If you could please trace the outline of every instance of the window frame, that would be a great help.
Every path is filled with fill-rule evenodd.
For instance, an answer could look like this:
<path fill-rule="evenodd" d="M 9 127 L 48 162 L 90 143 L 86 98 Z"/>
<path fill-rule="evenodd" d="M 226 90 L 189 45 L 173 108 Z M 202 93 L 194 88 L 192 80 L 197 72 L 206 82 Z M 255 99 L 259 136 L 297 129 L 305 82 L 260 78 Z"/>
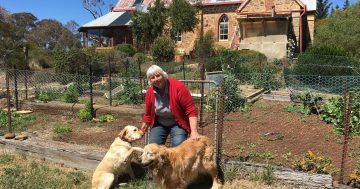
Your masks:
<path fill-rule="evenodd" d="M 228 41 L 229 39 L 229 17 L 226 15 L 222 15 L 219 20 L 218 27 L 218 37 L 219 41 Z M 227 33 L 224 32 L 226 29 Z M 226 39 L 224 39 L 225 37 L 226 35 Z M 226 19 L 226 21 L 223 20 Z"/>

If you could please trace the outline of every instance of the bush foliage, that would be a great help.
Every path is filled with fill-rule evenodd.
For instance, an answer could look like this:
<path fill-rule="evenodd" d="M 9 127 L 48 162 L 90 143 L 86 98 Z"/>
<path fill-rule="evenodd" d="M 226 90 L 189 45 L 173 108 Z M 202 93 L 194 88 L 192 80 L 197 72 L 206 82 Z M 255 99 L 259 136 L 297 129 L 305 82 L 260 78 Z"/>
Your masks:
<path fill-rule="evenodd" d="M 347 51 L 340 47 L 332 45 L 318 45 L 310 48 L 305 52 L 303 54 L 299 55 L 297 63 L 290 68 L 289 74 L 296 75 L 310 75 L 333 76 L 344 76 L 357 75 L 360 69 L 357 59 L 347 52 Z"/>
<path fill-rule="evenodd" d="M 161 37 L 163 36 L 156 38 L 153 44 L 151 51 L 154 61 L 159 62 L 169 62 L 174 60 L 175 50 L 174 52 L 175 44 L 175 43 L 171 38 L 167 37 Z"/>

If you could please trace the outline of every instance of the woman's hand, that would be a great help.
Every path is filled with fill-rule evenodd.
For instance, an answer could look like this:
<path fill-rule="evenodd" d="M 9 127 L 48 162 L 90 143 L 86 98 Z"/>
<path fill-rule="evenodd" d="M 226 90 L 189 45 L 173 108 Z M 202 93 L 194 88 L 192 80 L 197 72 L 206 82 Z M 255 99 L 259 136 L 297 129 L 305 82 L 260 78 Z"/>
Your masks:
<path fill-rule="evenodd" d="M 147 123 L 143 123 L 141 128 L 140 129 L 141 134 L 144 135 L 145 135 L 145 134 L 147 130 L 149 125 Z"/>
<path fill-rule="evenodd" d="M 193 140 L 194 140 L 198 141 L 200 138 L 200 136 L 198 132 L 196 131 L 194 132 L 193 130 L 190 135 L 190 139 Z"/>

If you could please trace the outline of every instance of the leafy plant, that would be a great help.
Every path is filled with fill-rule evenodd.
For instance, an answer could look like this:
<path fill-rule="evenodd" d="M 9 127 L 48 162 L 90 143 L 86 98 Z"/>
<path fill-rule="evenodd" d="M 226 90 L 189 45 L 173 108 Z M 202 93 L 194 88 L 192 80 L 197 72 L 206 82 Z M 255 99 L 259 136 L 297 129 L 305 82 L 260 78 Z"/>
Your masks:
<path fill-rule="evenodd" d="M 53 132 L 57 134 L 69 133 L 72 132 L 72 128 L 67 126 L 55 126 L 57 127 L 53 128 Z"/>
<path fill-rule="evenodd" d="M 335 133 L 340 134 L 344 134 L 344 128 L 343 124 L 344 118 L 344 101 L 342 97 L 333 97 L 326 102 L 322 108 L 320 118 L 325 122 L 333 124 L 333 129 Z M 350 135 L 353 136 L 359 136 L 360 134 L 360 92 L 358 89 L 357 91 L 353 93 L 351 106 L 350 121 Z"/>
<path fill-rule="evenodd" d="M 273 90 L 277 89 L 281 87 L 281 84 L 276 77 L 276 69 L 275 67 L 271 65 L 267 65 L 258 73 L 253 73 L 251 77 L 250 83 L 256 88 L 272 89 Z"/>
<path fill-rule="evenodd" d="M 132 45 L 128 44 L 119 44 L 114 48 L 117 50 L 124 53 L 128 56 L 132 57 L 136 53 L 136 49 L 134 49 L 134 47 Z"/>
<path fill-rule="evenodd" d="M 307 111 L 303 109 L 305 108 L 301 105 L 293 103 L 291 103 L 291 104 L 283 106 L 283 109 L 289 112 L 293 112 L 305 114 L 306 112 Z"/>
<path fill-rule="evenodd" d="M 291 97 L 293 101 L 302 103 L 302 108 L 297 105 L 293 104 L 292 104 L 289 106 L 287 106 L 287 110 L 290 112 L 297 112 L 309 115 L 309 114 L 314 113 L 319 114 L 320 112 L 320 104 L 322 103 L 323 99 L 323 97 L 312 93 L 308 91 L 303 94 L 294 96 Z M 298 107 L 298 111 L 294 110 Z M 293 106 L 292 108 L 290 107 Z"/>
<path fill-rule="evenodd" d="M 76 86 L 74 85 L 70 85 L 66 91 L 64 93 L 63 98 L 65 102 L 69 103 L 73 103 L 78 102 L 78 99 L 80 95 L 78 91 Z"/>
<path fill-rule="evenodd" d="M 173 60 L 174 59 L 175 51 L 174 52 L 175 43 L 171 38 L 167 37 L 159 37 L 157 38 L 156 38 L 151 49 L 151 53 L 154 59 L 154 61 L 161 62 L 169 62 Z"/>
<path fill-rule="evenodd" d="M 89 101 L 88 100 L 85 104 L 85 108 L 80 110 L 77 114 L 77 115 L 82 122 L 83 120 L 83 122 L 92 120 L 93 117 L 91 111 L 91 105 Z"/>
<path fill-rule="evenodd" d="M 295 160 L 293 164 L 295 170 L 296 169 L 297 170 L 309 172 L 323 174 L 331 174 L 331 175 L 337 172 L 337 169 L 332 165 L 332 161 L 328 158 L 320 156 L 316 156 L 311 150 L 308 150 L 301 160 Z"/>
<path fill-rule="evenodd" d="M 101 123 L 106 122 L 110 122 L 114 120 L 112 119 L 114 119 L 112 115 L 104 115 L 99 117 L 98 116 L 97 121 Z"/>
<path fill-rule="evenodd" d="M 225 81 L 225 89 L 224 94 L 226 95 L 224 101 L 224 108 L 225 112 L 229 113 L 230 112 L 236 112 L 241 110 L 245 105 L 245 98 L 243 98 L 240 94 L 240 89 L 238 88 L 239 82 L 233 75 L 229 75 Z"/>
<path fill-rule="evenodd" d="M 14 112 L 12 112 L 11 115 L 12 123 L 12 127 L 13 127 L 15 131 L 25 131 L 28 125 L 29 125 L 35 122 L 36 118 L 34 115 L 26 115 L 18 114 Z M 6 128 L 8 125 L 7 114 L 8 113 L 3 110 L 0 110 L 0 129 L 1 127 Z"/>
<path fill-rule="evenodd" d="M 123 84 L 123 90 L 119 92 L 116 96 L 116 98 L 126 104 L 138 104 L 142 103 L 140 96 L 141 95 L 140 86 L 138 85 L 133 81 L 129 80 L 125 80 Z"/>

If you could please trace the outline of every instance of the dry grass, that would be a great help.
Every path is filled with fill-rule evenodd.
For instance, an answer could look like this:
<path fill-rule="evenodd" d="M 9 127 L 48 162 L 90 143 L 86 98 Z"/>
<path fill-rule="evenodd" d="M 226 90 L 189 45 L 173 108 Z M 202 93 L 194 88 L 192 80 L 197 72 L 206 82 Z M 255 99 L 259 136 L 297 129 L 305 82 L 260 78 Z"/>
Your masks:
<path fill-rule="evenodd" d="M 223 188 L 224 189 L 304 189 L 306 188 L 292 186 L 280 184 L 276 183 L 272 185 L 267 185 L 262 182 L 258 181 L 240 180 L 234 180 L 234 181 L 226 183 L 225 184 Z"/>
<path fill-rule="evenodd" d="M 40 189 L 44 188 L 69 189 L 85 189 L 90 188 L 91 178 L 92 173 L 79 171 L 56 164 L 49 163 L 44 161 L 30 158 L 24 156 L 11 154 L 4 151 L 0 151 L 0 188 L 33 188 Z M 296 189 L 302 189 L 302 188 L 275 183 L 269 186 L 269 185 L 264 184 L 264 181 L 245 180 L 243 179 L 239 180 L 233 177 L 232 181 L 227 181 L 222 189 Z M 142 178 L 140 179 L 131 181 L 129 184 L 117 188 L 122 189 L 146 189 L 150 188 L 154 189 L 158 188 L 147 182 L 148 178 Z"/>

